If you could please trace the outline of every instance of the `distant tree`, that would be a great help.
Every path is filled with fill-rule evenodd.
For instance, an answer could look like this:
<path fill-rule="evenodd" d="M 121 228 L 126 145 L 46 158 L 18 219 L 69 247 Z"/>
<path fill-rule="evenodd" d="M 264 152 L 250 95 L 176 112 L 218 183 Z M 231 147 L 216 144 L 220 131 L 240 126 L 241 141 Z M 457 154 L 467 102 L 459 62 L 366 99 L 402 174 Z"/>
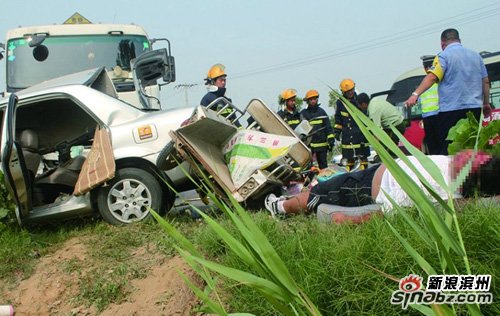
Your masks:
<path fill-rule="evenodd" d="M 337 89 L 332 89 L 329 93 L 329 101 L 328 106 L 334 108 L 334 112 L 336 109 L 336 103 L 338 99 L 339 98 L 335 95 L 340 93 L 339 92 Z"/>
<path fill-rule="evenodd" d="M 295 101 L 296 99 L 296 107 L 297 111 L 300 111 L 302 108 L 303 103 L 304 103 L 303 99 L 297 96 L 296 95 Z M 284 105 L 284 100 L 282 100 L 281 95 L 278 95 L 278 104 L 280 104 L 280 108 L 282 108 Z"/>

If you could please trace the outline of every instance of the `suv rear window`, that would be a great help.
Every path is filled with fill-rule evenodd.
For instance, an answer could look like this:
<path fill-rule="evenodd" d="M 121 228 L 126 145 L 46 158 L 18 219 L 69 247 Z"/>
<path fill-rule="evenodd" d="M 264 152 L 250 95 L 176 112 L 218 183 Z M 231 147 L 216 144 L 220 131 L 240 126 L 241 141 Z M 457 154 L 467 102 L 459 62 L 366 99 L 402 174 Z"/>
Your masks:
<path fill-rule="evenodd" d="M 405 101 L 409 98 L 411 94 L 421 82 L 424 76 L 414 76 L 416 77 L 411 77 L 394 83 L 391 88 L 394 92 L 387 96 L 387 101 L 393 104 L 393 105 L 397 105 Z"/>

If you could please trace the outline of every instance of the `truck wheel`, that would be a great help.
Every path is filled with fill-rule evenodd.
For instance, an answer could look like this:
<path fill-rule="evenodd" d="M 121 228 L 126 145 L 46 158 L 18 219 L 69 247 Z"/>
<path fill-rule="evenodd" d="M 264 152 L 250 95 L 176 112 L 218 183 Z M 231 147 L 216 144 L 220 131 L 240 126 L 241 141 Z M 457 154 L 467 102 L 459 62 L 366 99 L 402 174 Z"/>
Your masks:
<path fill-rule="evenodd" d="M 151 218 L 149 207 L 158 212 L 162 212 L 163 204 L 162 188 L 160 184 L 153 175 L 141 169 L 135 168 L 125 168 L 116 171 L 115 177 L 109 181 L 107 186 L 100 187 L 98 192 L 97 201 L 99 211 L 104 220 L 113 225 L 127 224 Z"/>
<path fill-rule="evenodd" d="M 157 159 L 157 167 L 161 170 L 169 170 L 174 168 L 178 166 L 179 165 L 177 164 L 182 162 L 182 158 L 178 155 L 176 148 L 175 150 L 175 145 L 173 141 L 170 141 L 161 151 Z"/>

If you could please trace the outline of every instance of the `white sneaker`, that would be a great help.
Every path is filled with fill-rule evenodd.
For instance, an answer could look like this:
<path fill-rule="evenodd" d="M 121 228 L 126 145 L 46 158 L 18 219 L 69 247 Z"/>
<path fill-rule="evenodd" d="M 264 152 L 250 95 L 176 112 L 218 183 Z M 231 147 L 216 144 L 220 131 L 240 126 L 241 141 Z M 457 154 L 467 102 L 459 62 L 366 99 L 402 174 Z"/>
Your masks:
<path fill-rule="evenodd" d="M 281 213 L 278 210 L 278 203 L 280 200 L 280 198 L 276 197 L 277 196 L 272 193 L 271 193 L 265 197 L 265 206 L 266 208 L 270 213 L 273 218 L 277 218 L 275 217 Z"/>

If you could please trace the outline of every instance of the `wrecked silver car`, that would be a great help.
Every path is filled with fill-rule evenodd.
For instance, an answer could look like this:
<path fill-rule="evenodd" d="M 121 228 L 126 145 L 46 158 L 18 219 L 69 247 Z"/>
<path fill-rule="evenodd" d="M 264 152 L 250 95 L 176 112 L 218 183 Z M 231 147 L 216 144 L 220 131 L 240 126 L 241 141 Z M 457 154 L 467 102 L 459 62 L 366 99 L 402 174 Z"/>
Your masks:
<path fill-rule="evenodd" d="M 170 209 L 176 197 L 166 183 L 180 188 L 189 181 L 178 167 L 165 172 L 156 167 L 158 154 L 170 140 L 169 131 L 176 129 L 193 112 L 192 108 L 163 111 L 135 107 L 117 98 L 113 85 L 103 67 L 59 78 L 24 90 L 0 101 L 0 108 L 2 116 L 1 163 L 7 187 L 16 204 L 16 215 L 20 224 L 44 220 L 52 220 L 92 214 L 98 212 L 108 223 L 121 224 L 142 220 L 150 215 L 149 206 L 161 213 Z M 155 76 L 146 67 L 143 72 L 151 81 Z"/>

